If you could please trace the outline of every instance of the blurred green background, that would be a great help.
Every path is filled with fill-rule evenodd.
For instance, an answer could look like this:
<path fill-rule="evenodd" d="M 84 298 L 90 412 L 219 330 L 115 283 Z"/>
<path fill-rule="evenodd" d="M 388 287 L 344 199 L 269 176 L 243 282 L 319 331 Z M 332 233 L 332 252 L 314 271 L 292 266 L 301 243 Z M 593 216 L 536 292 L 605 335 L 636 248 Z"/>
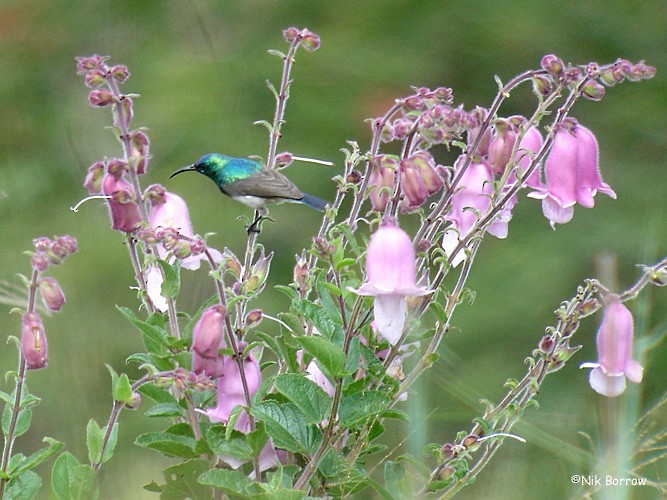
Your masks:
<path fill-rule="evenodd" d="M 245 242 L 243 226 L 235 217 L 250 211 L 221 196 L 212 183 L 195 175 L 168 179 L 170 172 L 213 150 L 237 156 L 267 155 L 266 130 L 251 123 L 272 117 L 274 101 L 264 82 L 278 83 L 281 61 L 266 54 L 267 48 L 286 49 L 280 31 L 288 26 L 307 27 L 322 36 L 320 51 L 299 52 L 280 150 L 337 162 L 336 170 L 307 164 L 291 166 L 288 173 L 304 190 L 325 198 L 334 197 L 330 177 L 339 170 L 346 139 L 368 147 L 369 128 L 363 119 L 381 114 L 394 98 L 407 94 L 410 85 L 451 86 L 458 104 L 488 106 L 495 94 L 494 74 L 505 80 L 524 70 L 537 67 L 542 54 L 554 53 L 576 64 L 644 59 L 659 69 L 655 79 L 639 84 L 626 83 L 609 90 L 602 103 L 580 102 L 573 115 L 598 135 L 604 178 L 618 193 L 617 202 L 599 195 L 594 210 L 576 208 L 574 220 L 552 232 L 536 200 L 523 199 L 514 212 L 508 240 L 486 239 L 469 283 L 477 293 L 475 304 L 458 308 L 454 331 L 441 346 L 441 359 L 403 406 L 414 418 L 399 451 L 419 451 L 424 443 L 449 441 L 482 411 L 477 399 L 500 400 L 504 380 L 524 374 L 523 362 L 554 318 L 552 311 L 587 277 L 595 276 L 597 255 L 616 256 L 619 288 L 628 286 L 640 275 L 635 263 L 650 263 L 667 252 L 665 170 L 667 151 L 667 5 L 663 0 L 566 2 L 335 1 L 241 1 L 31 0 L 3 1 L 0 12 L 0 280 L 18 284 L 15 273 L 29 273 L 29 258 L 23 254 L 35 236 L 71 234 L 79 240 L 80 252 L 54 272 L 69 300 L 62 313 L 45 319 L 50 349 L 49 368 L 29 375 L 30 388 L 43 399 L 34 415 L 32 431 L 18 440 L 17 450 L 32 453 L 46 434 L 67 442 L 67 448 L 85 462 L 85 424 L 91 416 L 103 425 L 111 407 L 107 362 L 120 372 L 128 355 L 142 348 L 138 335 L 113 306 L 136 306 L 132 274 L 121 234 L 111 231 L 105 207 L 92 201 L 75 214 L 68 209 L 87 194 L 80 184 L 91 162 L 120 154 L 120 145 L 104 127 L 111 123 L 109 111 L 90 109 L 81 77 L 76 75 L 74 57 L 99 53 L 128 66 L 132 76 L 122 90 L 136 93 L 134 127 L 148 127 L 153 158 L 142 184 L 162 183 L 188 200 L 196 232 L 215 232 L 209 243 L 241 253 Z M 605 407 L 587 384 L 587 373 L 578 369 L 580 362 L 595 360 L 596 317 L 584 321 L 576 339 L 585 346 L 560 373 L 548 379 L 540 394 L 540 410 L 530 409 L 516 431 L 529 443 L 507 442 L 475 484 L 464 491 L 463 498 L 561 498 L 579 495 L 569 476 L 589 473 L 594 465 L 589 459 L 601 449 L 600 413 Z M 161 425 L 141 417 L 142 410 L 122 415 L 119 452 L 101 471 L 101 499 L 153 498 L 139 487 L 155 479 L 168 460 L 131 444 L 137 435 Z M 319 227 L 317 212 L 283 205 L 271 211 L 278 223 L 266 225 L 260 241 L 276 253 L 271 280 L 274 285 L 290 279 L 294 254 L 301 251 Z M 629 388 L 618 404 L 639 405 L 643 413 L 665 393 L 667 356 L 662 343 L 644 358 L 645 383 Z M 667 296 L 664 289 L 651 289 L 645 302 L 630 305 L 638 315 L 638 336 L 666 324 Z M 186 275 L 180 307 L 192 312 L 213 290 L 204 273 Z M 506 115 L 529 112 L 534 104 L 527 92 L 518 92 L 501 111 Z M 0 325 L 3 336 L 19 335 L 20 317 L 3 304 Z M 274 313 L 287 305 L 282 295 L 269 291 L 260 306 Z M 15 368 L 15 347 L 8 343 L 0 353 L 2 371 Z M 664 479 L 667 471 L 663 460 L 644 472 Z M 630 493 L 637 498 L 652 498 L 657 491 L 637 488 Z"/>

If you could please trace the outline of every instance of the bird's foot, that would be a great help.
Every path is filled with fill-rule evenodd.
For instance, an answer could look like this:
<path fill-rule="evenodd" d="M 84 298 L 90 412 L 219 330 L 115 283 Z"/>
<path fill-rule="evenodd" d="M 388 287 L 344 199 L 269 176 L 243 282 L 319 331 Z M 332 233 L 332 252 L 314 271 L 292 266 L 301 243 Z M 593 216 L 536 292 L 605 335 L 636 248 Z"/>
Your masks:
<path fill-rule="evenodd" d="M 250 236 L 251 233 L 259 234 L 261 231 L 261 224 L 265 219 L 272 222 L 276 221 L 270 217 L 262 215 L 258 215 L 252 223 L 247 228 L 247 232 Z"/>

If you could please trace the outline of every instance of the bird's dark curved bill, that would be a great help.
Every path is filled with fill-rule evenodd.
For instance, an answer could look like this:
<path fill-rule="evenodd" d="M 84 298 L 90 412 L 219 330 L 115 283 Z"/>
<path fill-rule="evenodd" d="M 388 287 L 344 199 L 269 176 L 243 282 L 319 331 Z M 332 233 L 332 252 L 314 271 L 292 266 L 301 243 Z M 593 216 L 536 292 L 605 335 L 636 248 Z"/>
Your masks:
<path fill-rule="evenodd" d="M 170 178 L 172 178 L 178 174 L 188 171 L 192 171 L 196 170 L 194 166 L 195 165 L 189 165 L 191 166 L 184 167 L 174 172 L 170 175 Z"/>

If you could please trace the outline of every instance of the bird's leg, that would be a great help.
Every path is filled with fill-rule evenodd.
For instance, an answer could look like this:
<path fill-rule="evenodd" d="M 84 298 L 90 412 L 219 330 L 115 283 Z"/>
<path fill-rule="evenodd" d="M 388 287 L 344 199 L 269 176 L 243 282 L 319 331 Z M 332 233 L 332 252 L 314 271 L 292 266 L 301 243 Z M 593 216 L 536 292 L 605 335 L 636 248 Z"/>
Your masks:
<path fill-rule="evenodd" d="M 266 220 L 275 221 L 268 216 L 268 211 L 264 208 L 256 211 L 255 214 L 255 218 L 251 225 L 247 229 L 247 234 L 254 233 L 259 234 L 261 230 L 260 226 L 262 221 Z"/>

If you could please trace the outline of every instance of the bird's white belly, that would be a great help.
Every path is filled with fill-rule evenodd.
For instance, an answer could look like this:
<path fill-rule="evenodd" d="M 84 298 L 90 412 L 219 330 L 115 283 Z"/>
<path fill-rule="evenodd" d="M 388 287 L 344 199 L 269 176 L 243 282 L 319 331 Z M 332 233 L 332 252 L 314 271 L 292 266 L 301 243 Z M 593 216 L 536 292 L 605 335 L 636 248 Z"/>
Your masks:
<path fill-rule="evenodd" d="M 264 208 L 266 200 L 264 198 L 253 196 L 246 195 L 244 196 L 232 196 L 233 199 L 247 206 L 257 210 Z"/>

